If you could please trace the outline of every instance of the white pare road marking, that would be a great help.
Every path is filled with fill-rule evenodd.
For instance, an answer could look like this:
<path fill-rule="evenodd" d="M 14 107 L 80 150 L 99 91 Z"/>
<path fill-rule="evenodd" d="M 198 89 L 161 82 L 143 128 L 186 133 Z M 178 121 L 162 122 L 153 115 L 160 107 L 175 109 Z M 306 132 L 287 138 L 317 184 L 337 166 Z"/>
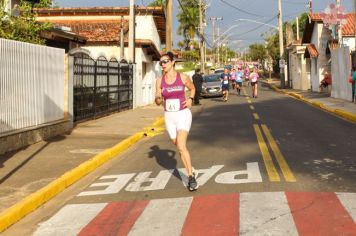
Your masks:
<path fill-rule="evenodd" d="M 100 195 L 110 194 L 114 194 L 119 192 L 129 181 L 135 174 L 131 174 L 111 175 L 103 176 L 99 179 L 101 180 L 106 179 L 114 179 L 114 181 L 107 182 L 95 183 L 89 186 L 91 187 L 108 186 L 104 189 L 100 190 L 82 192 L 77 195 L 80 196 Z"/>
<path fill-rule="evenodd" d="M 129 184 L 125 189 L 127 191 L 137 192 L 138 191 L 144 191 L 157 190 L 164 189 L 171 177 L 174 170 L 172 169 L 170 170 L 163 170 L 154 178 L 149 178 L 152 172 L 146 172 L 140 173 L 135 177 L 134 181 Z M 147 187 L 146 183 L 151 183 Z M 141 185 L 146 185 L 144 186 Z"/>
<path fill-rule="evenodd" d="M 262 182 L 262 177 L 257 162 L 252 162 L 254 163 L 247 163 L 247 168 L 246 170 L 238 171 L 226 172 L 218 175 L 215 179 L 216 183 L 227 184 L 240 184 L 247 183 Z M 237 178 L 240 176 L 246 176 L 247 174 L 247 178 Z"/>
<path fill-rule="evenodd" d="M 152 172 L 143 172 L 136 174 L 136 173 L 102 176 L 99 180 L 112 180 L 93 184 L 89 188 L 94 186 L 97 190 L 91 190 L 82 192 L 77 196 L 89 196 L 113 194 L 117 194 L 126 186 L 125 190 L 130 192 L 163 190 L 173 175 L 174 169 L 160 171 L 158 175 L 151 178 Z M 252 163 L 247 163 L 247 169 L 238 171 L 224 172 L 217 175 L 215 179 L 215 183 L 226 184 L 238 184 L 263 182 L 257 161 Z M 206 169 L 196 169 L 197 182 L 201 186 L 208 182 L 218 171 L 222 169 L 225 165 L 215 165 Z M 187 187 L 188 178 L 185 169 L 177 169 L 178 172 L 182 180 L 183 185 Z M 106 187 L 103 189 L 97 189 L 98 187 Z M 133 179 L 132 179 L 135 175 L 137 176 Z"/>
<path fill-rule="evenodd" d="M 240 235 L 264 235 L 283 236 L 287 235 L 291 236 L 298 235 L 296 227 L 294 223 L 293 217 L 289 207 L 288 202 L 283 192 L 268 193 L 260 192 L 254 193 L 241 193 L 240 198 Z"/>
<path fill-rule="evenodd" d="M 189 210 L 192 200 L 192 196 L 187 198 L 180 198 L 160 200 L 151 200 L 147 206 L 145 210 L 135 223 L 128 236 L 140 236 L 149 234 L 150 235 L 168 235 L 172 236 L 176 235 L 179 236 L 183 227 L 184 222 Z"/>
<path fill-rule="evenodd" d="M 356 200 L 355 202 L 356 197 L 356 193 L 336 193 L 340 201 L 352 218 L 355 224 L 356 224 Z"/>
<path fill-rule="evenodd" d="M 67 205 L 64 207 L 55 215 L 47 221 L 41 224 L 37 230 L 33 235 L 36 236 L 64 236 L 62 235 L 70 236 L 74 236 L 94 218 L 108 203 L 98 203 L 96 204 L 85 204 Z"/>

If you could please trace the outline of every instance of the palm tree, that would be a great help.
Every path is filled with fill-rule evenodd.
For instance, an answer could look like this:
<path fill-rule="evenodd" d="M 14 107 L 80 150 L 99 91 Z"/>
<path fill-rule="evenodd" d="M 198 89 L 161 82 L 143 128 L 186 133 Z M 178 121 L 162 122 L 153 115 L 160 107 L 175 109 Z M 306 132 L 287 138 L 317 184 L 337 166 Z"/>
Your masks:
<path fill-rule="evenodd" d="M 185 49 L 189 51 L 189 44 L 190 42 L 194 37 L 197 31 L 199 24 L 199 6 L 197 5 L 197 1 L 191 0 L 180 0 L 181 4 L 180 8 L 180 12 L 177 15 L 178 20 L 180 23 L 177 32 L 178 35 L 182 35 L 184 37 Z"/>

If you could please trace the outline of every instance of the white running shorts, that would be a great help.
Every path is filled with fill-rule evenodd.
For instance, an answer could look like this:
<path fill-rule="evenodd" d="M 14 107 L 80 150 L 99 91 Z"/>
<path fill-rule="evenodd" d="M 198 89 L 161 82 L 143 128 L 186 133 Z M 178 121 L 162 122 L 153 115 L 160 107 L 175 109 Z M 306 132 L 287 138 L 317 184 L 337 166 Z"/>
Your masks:
<path fill-rule="evenodd" d="M 167 110 L 164 114 L 165 118 L 165 125 L 168 133 L 171 139 L 176 139 L 177 135 L 177 131 L 182 130 L 189 132 L 189 131 L 191 127 L 192 119 L 192 115 L 191 110 L 187 108 L 176 112 L 167 112 Z"/>

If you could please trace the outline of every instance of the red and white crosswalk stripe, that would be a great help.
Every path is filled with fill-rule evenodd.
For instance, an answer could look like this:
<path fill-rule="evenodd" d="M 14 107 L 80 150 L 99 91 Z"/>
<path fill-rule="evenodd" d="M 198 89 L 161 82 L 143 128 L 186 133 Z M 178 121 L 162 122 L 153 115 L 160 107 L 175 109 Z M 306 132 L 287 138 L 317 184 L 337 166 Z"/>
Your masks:
<path fill-rule="evenodd" d="M 356 235 L 356 193 L 295 192 L 256 192 L 250 193 L 190 197 L 123 202 L 84 204 L 74 204 L 65 206 L 55 215 L 45 222 L 41 223 L 34 235 L 38 236 L 73 235 L 152 235 L 266 235 Z"/>

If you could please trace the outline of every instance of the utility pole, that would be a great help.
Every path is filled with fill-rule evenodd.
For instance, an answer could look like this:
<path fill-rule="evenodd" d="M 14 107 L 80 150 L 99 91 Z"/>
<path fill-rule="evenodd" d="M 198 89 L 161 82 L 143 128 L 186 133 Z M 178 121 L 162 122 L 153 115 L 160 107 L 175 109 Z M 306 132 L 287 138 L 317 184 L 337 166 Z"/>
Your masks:
<path fill-rule="evenodd" d="M 122 15 L 121 20 L 120 38 L 120 60 L 124 59 L 124 18 Z"/>
<path fill-rule="evenodd" d="M 135 63 L 135 11 L 134 0 L 130 0 L 129 13 L 130 13 L 129 20 L 129 51 L 128 60 L 132 62 L 133 63 Z"/>
<path fill-rule="evenodd" d="M 172 17 L 173 5 L 172 0 L 167 0 L 166 3 L 166 39 L 166 51 L 172 51 Z"/>
<path fill-rule="evenodd" d="M 281 88 L 285 88 L 285 83 L 284 64 L 284 49 L 283 36 L 283 32 L 282 13 L 282 9 L 281 0 L 278 0 L 278 13 L 279 31 L 279 40 L 280 58 L 280 80 L 280 84 Z"/>
<path fill-rule="evenodd" d="M 213 48 L 214 58 L 213 56 L 214 60 L 214 64 L 216 63 L 215 48 L 216 47 L 215 42 L 216 44 L 215 39 L 215 21 L 222 20 L 224 19 L 221 17 L 211 17 L 209 18 L 212 22 L 213 28 Z"/>
<path fill-rule="evenodd" d="M 296 24 L 297 28 L 296 37 L 298 41 L 299 39 L 299 17 L 296 17 Z"/>
<path fill-rule="evenodd" d="M 337 27 L 338 27 L 338 32 L 337 30 L 338 38 L 339 45 L 342 45 L 343 41 L 342 43 L 342 26 L 340 22 Z M 336 0 L 336 3 L 337 7 L 340 7 L 341 3 L 341 0 Z"/>
<path fill-rule="evenodd" d="M 199 45 L 200 49 L 201 63 L 201 71 L 204 72 L 205 70 L 205 58 L 204 53 L 205 55 L 204 44 L 205 46 L 204 39 L 204 34 L 203 17 L 203 7 L 205 7 L 205 5 L 202 0 L 199 0 L 199 30 L 200 38 Z"/>
<path fill-rule="evenodd" d="M 312 0 L 309 0 L 309 14 L 312 14 L 313 13 L 312 6 Z"/>

